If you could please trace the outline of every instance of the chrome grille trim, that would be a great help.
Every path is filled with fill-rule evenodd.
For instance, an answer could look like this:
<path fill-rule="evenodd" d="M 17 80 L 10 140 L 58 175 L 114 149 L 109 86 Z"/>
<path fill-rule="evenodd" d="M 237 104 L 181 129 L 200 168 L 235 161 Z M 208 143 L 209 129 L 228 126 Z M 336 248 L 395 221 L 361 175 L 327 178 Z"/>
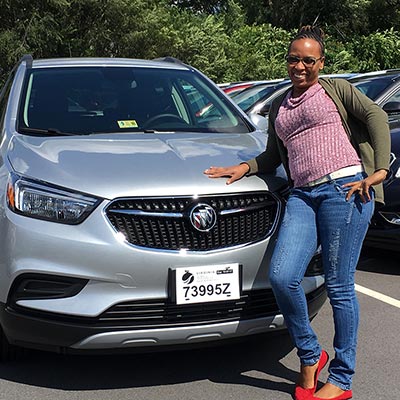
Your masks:
<path fill-rule="evenodd" d="M 183 218 L 184 215 L 181 213 L 171 213 L 153 212 L 149 212 L 137 210 L 110 210 L 111 213 L 122 214 L 132 215 L 145 216 L 162 217 L 179 218 Z"/>
<path fill-rule="evenodd" d="M 105 215 L 117 233 L 123 235 L 128 243 L 137 247 L 161 251 L 179 251 L 183 249 L 187 251 L 204 252 L 213 251 L 247 245 L 258 242 L 267 238 L 274 232 L 281 213 L 281 200 L 271 192 L 265 191 L 234 193 L 211 195 L 181 196 L 172 197 L 122 198 L 113 200 L 104 210 Z M 197 205 L 205 205 L 213 208 L 217 216 L 217 220 L 214 226 L 208 230 L 198 231 L 192 224 L 190 213 Z"/>
<path fill-rule="evenodd" d="M 246 211 L 255 210 L 263 208 L 263 205 L 253 205 L 255 206 L 250 206 L 245 208 L 241 208 L 229 210 L 220 211 L 219 214 L 222 215 L 227 215 L 244 212 Z"/>

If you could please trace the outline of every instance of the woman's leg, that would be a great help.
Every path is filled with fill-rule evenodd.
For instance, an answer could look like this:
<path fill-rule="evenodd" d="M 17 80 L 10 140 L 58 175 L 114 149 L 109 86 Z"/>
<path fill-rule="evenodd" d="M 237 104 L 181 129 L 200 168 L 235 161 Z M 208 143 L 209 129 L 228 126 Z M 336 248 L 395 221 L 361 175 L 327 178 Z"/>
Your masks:
<path fill-rule="evenodd" d="M 335 331 L 334 341 L 335 357 L 330 364 L 328 382 L 344 390 L 350 390 L 355 366 L 359 311 L 354 285 L 354 276 L 362 245 L 374 208 L 373 201 L 364 204 L 357 193 L 348 201 L 344 200 L 348 188 L 342 188 L 342 184 L 355 180 L 359 180 L 363 177 L 356 176 L 352 178 L 343 178 L 325 185 L 321 189 L 322 200 L 317 215 L 318 233 L 321 242 L 327 292 L 333 312 Z"/>
<path fill-rule="evenodd" d="M 287 327 L 298 352 L 302 365 L 309 366 L 318 363 L 321 349 L 316 336 L 310 325 L 305 294 L 300 284 L 303 278 L 308 265 L 317 248 L 317 232 L 315 214 L 312 204 L 308 197 L 310 192 L 306 190 L 294 189 L 289 197 L 284 216 L 279 232 L 271 263 L 269 276 L 271 285 L 280 308 L 284 316 Z"/>

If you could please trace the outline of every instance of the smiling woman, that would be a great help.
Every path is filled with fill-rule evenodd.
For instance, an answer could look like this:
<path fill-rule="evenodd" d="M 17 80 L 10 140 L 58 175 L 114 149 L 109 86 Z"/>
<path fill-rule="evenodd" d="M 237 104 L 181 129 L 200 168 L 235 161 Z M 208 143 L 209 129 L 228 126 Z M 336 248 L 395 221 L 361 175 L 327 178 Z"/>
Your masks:
<path fill-rule="evenodd" d="M 228 185 L 245 176 L 257 173 L 272 173 L 282 163 L 286 170 L 292 188 L 289 196 L 272 258 L 269 279 L 301 362 L 300 376 L 295 387 L 295 400 L 317 399 L 346 400 L 352 397 L 351 383 L 354 373 L 358 323 L 358 305 L 354 287 L 354 274 L 364 238 L 373 213 L 375 193 L 371 186 L 376 188 L 376 201 L 382 201 L 382 182 L 386 176 L 389 165 L 390 139 L 386 114 L 378 105 L 361 93 L 345 80 L 319 79 L 319 72 L 325 67 L 323 33 L 319 28 L 307 26 L 302 28 L 290 43 L 286 59 L 288 72 L 292 86 L 273 101 L 269 114 L 268 141 L 265 151 L 254 159 L 234 166 L 209 168 L 204 173 L 211 178 L 228 177 Z M 319 373 L 328 362 L 328 355 L 321 347 L 315 333 L 311 327 L 302 283 L 308 261 L 319 245 L 321 245 L 327 292 L 332 306 L 335 323 L 334 357 L 330 363 L 328 382 L 316 392 Z"/>
<path fill-rule="evenodd" d="M 293 96 L 297 97 L 318 81 L 319 71 L 323 69 L 325 57 L 324 56 L 324 47 L 321 37 L 316 35 L 314 36 L 318 39 L 304 37 L 304 38 L 293 41 L 291 45 L 286 59 L 288 66 L 288 73 L 293 85 Z"/>

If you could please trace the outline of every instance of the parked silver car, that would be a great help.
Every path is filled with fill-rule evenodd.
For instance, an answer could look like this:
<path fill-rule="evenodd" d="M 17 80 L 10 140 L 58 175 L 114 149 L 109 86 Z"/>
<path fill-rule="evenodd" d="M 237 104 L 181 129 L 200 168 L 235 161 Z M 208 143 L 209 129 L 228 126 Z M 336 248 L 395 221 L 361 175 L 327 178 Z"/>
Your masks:
<path fill-rule="evenodd" d="M 228 186 L 221 180 L 209 180 L 202 172 L 211 165 L 230 165 L 253 157 L 264 149 L 265 137 L 219 88 L 197 70 L 172 59 L 152 61 L 124 59 L 64 59 L 34 60 L 26 55 L 14 69 L 2 90 L 0 98 L 1 132 L 0 189 L 0 358 L 12 358 L 19 346 L 62 352 L 90 350 L 126 350 L 139 347 L 197 343 L 244 336 L 284 328 L 284 322 L 276 303 L 267 278 L 268 263 L 283 205 L 286 183 L 281 176 L 249 177 Z M 320 260 L 316 255 L 303 282 L 312 318 L 326 299 Z"/>

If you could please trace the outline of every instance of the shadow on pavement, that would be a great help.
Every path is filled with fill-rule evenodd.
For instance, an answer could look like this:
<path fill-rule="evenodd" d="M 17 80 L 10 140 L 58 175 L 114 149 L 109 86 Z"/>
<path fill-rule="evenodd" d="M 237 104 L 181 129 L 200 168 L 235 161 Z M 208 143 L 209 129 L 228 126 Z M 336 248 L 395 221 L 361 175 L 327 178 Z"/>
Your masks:
<path fill-rule="evenodd" d="M 287 368 L 279 361 L 294 349 L 287 334 L 255 336 L 244 341 L 211 347 L 187 350 L 107 356 L 103 355 L 63 355 L 30 351 L 25 359 L 6 364 L 0 364 L 0 378 L 11 381 L 39 387 L 53 388 L 70 391 L 144 387 L 182 383 L 208 379 L 213 382 L 246 385 L 291 393 L 298 373 Z M 263 373 L 273 376 L 273 380 L 264 377 Z M 251 371 L 257 371 L 257 374 L 247 374 Z M 254 375 L 263 377 L 255 379 Z"/>

